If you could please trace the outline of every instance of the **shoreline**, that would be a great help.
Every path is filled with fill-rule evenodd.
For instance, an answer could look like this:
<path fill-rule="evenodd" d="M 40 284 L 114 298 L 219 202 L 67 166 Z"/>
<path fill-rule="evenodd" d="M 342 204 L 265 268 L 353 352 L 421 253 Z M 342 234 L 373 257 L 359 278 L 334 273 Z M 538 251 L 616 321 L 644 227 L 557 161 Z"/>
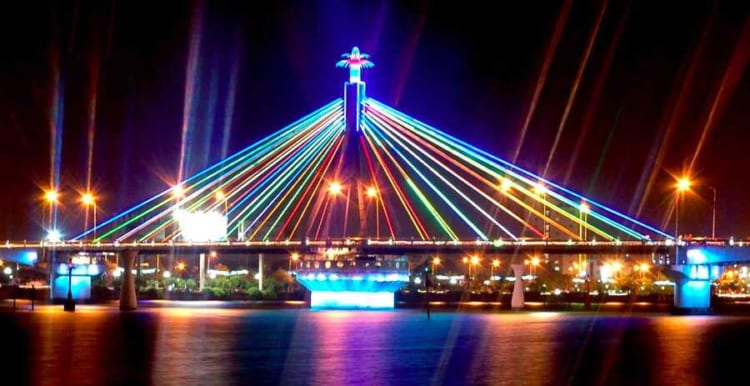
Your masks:
<path fill-rule="evenodd" d="M 588 310 L 583 303 L 560 303 L 526 302 L 522 309 L 512 310 L 509 303 L 486 301 L 463 301 L 455 302 L 433 301 L 428 305 L 431 312 L 496 312 L 503 313 L 526 312 L 561 312 L 575 314 L 600 313 L 619 314 L 640 313 L 644 314 L 681 315 L 744 316 L 750 316 L 750 304 L 720 304 L 706 310 L 697 310 L 693 312 L 675 312 L 671 304 L 638 302 L 634 303 L 615 302 L 593 303 Z M 169 308 L 200 309 L 276 310 L 297 309 L 310 309 L 309 303 L 299 300 L 139 300 L 137 309 Z M 0 303 L 0 312 L 33 312 L 37 309 L 48 310 L 57 307 L 62 311 L 63 303 L 46 301 L 42 302 L 36 301 L 33 306 L 29 299 L 3 299 Z M 91 303 L 78 303 L 82 308 L 119 310 L 119 301 L 114 301 Z M 427 303 L 397 302 L 393 310 L 404 310 L 427 311 Z M 362 311 L 372 311 L 369 309 L 358 309 Z"/>

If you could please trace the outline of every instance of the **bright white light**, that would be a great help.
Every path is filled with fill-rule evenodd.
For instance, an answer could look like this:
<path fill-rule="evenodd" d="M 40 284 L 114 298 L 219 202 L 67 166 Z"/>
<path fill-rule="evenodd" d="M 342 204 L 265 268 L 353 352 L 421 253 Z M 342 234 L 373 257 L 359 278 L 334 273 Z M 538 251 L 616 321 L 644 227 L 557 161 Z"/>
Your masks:
<path fill-rule="evenodd" d="M 184 196 L 185 192 L 182 186 L 180 185 L 175 185 L 172 189 L 172 195 L 176 198 L 181 198 Z"/>
<path fill-rule="evenodd" d="M 513 182 L 510 179 L 506 178 L 502 180 L 501 185 L 501 190 L 505 192 L 508 192 L 512 187 Z"/>
<path fill-rule="evenodd" d="M 171 272 L 169 271 L 164 271 L 162 275 L 163 275 L 163 278 L 170 278 L 171 276 Z"/>
<path fill-rule="evenodd" d="M 182 239 L 186 241 L 197 242 L 204 242 L 226 240 L 227 218 L 218 212 L 191 212 L 179 210 L 174 215 L 179 225 Z"/>
<path fill-rule="evenodd" d="M 691 264 L 701 264 L 706 262 L 706 256 L 704 255 L 702 250 L 698 249 L 689 249 L 687 252 L 687 256 Z"/>
<path fill-rule="evenodd" d="M 534 185 L 534 190 L 536 194 L 541 195 L 545 194 L 547 192 L 547 188 L 546 187 L 542 182 L 539 182 Z"/>
<path fill-rule="evenodd" d="M 48 241 L 53 242 L 51 243 L 56 243 L 61 241 L 61 233 L 57 230 L 50 230 L 47 236 Z"/>
<path fill-rule="evenodd" d="M 341 184 L 338 182 L 335 181 L 330 184 L 328 189 L 331 194 L 336 195 L 340 194 L 341 193 L 343 188 Z"/>
<path fill-rule="evenodd" d="M 12 272 L 12 271 L 11 267 L 6 267 L 3 271 L 6 275 L 10 275 Z"/>

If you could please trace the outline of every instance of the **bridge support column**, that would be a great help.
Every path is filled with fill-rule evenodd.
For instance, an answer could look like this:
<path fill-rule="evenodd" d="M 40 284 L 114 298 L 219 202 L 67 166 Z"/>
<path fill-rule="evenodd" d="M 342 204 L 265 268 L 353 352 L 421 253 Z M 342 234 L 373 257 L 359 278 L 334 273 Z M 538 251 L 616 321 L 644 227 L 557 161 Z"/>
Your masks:
<path fill-rule="evenodd" d="M 673 313 L 680 314 L 699 314 L 711 312 L 711 282 L 709 276 L 709 267 L 698 265 L 675 265 L 670 267 L 666 274 L 674 283 L 673 308 Z"/>
<path fill-rule="evenodd" d="M 263 289 L 263 255 L 262 253 L 257 256 L 259 257 L 258 264 L 258 280 L 259 284 L 258 288 L 262 293 Z"/>
<path fill-rule="evenodd" d="M 133 249 L 129 249 L 122 252 L 123 256 L 124 270 L 122 280 L 120 298 L 120 310 L 124 311 L 135 310 L 137 307 L 137 301 L 134 276 L 132 272 L 136 258 L 138 254 L 138 250 Z"/>
<path fill-rule="evenodd" d="M 206 254 L 204 253 L 200 253 L 199 256 L 199 291 L 203 291 L 205 287 L 206 277 Z"/>
<path fill-rule="evenodd" d="M 514 310 L 519 310 L 523 309 L 525 305 L 524 294 L 524 288 L 523 281 L 522 277 L 524 269 L 524 264 L 512 264 L 512 268 L 514 272 L 515 278 L 513 293 L 512 292 L 511 308 Z"/>

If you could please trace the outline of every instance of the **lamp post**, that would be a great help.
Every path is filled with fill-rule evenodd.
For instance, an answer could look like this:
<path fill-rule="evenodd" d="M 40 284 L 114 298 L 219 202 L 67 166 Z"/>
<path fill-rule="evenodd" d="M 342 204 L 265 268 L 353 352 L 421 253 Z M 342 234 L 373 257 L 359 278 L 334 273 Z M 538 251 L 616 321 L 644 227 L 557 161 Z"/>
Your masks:
<path fill-rule="evenodd" d="M 509 178 L 503 178 L 501 181 L 500 185 L 500 189 L 503 193 L 508 194 L 512 188 L 513 184 L 512 180 Z"/>
<path fill-rule="evenodd" d="M 679 209 L 680 199 L 683 192 L 689 190 L 691 182 L 687 177 L 681 177 L 677 182 L 676 188 L 675 205 L 675 241 L 677 241 L 679 237 Z"/>
<path fill-rule="evenodd" d="M 535 276 L 536 272 L 536 268 L 539 264 L 541 260 L 537 257 L 533 257 L 529 260 L 526 260 L 526 263 L 530 265 L 530 275 L 532 280 L 536 283 L 536 278 Z"/>
<path fill-rule="evenodd" d="M 343 190 L 343 186 L 339 182 L 335 181 L 329 185 L 328 189 L 329 193 L 335 196 L 341 194 Z"/>
<path fill-rule="evenodd" d="M 223 203 L 224 213 L 226 217 L 228 213 L 228 204 L 226 194 L 222 191 L 220 190 L 215 193 L 216 200 Z"/>
<path fill-rule="evenodd" d="M 75 303 L 72 297 L 72 275 L 73 265 L 72 258 L 69 258 L 68 267 L 68 289 L 66 301 L 64 303 L 64 311 L 69 312 L 75 312 Z"/>
<path fill-rule="evenodd" d="M 294 261 L 295 268 L 296 270 L 298 259 L 299 261 L 299 253 L 298 253 L 295 252 L 290 255 L 289 263 L 289 267 L 288 271 L 291 272 L 293 263 Z"/>
<path fill-rule="evenodd" d="M 476 274 L 476 267 L 479 263 L 480 262 L 480 258 L 477 256 L 475 255 L 471 257 L 471 264 L 473 267 L 473 276 L 477 275 Z"/>
<path fill-rule="evenodd" d="M 496 259 L 492 261 L 491 270 L 490 280 L 493 281 L 497 268 L 499 268 L 500 264 L 500 260 Z"/>
<path fill-rule="evenodd" d="M 587 239 L 587 218 L 590 211 L 590 206 L 584 201 L 582 201 L 579 206 L 579 239 L 585 243 Z M 578 266 L 579 272 L 583 269 L 584 263 L 584 254 L 580 253 L 578 255 Z"/>
<path fill-rule="evenodd" d="M 590 211 L 590 206 L 586 202 L 582 202 L 579 206 L 579 238 L 583 241 L 587 241 L 587 218 Z"/>
<path fill-rule="evenodd" d="M 546 193 L 547 189 L 540 181 L 533 187 L 537 195 L 541 196 L 543 207 L 543 224 L 544 240 L 549 240 L 549 229 L 546 198 Z"/>
<path fill-rule="evenodd" d="M 370 198 L 375 200 L 376 222 L 376 239 L 379 239 L 379 208 L 380 200 L 378 194 L 379 193 L 377 188 L 373 187 L 369 187 L 366 192 L 367 196 Z"/>
<path fill-rule="evenodd" d="M 44 199 L 47 204 L 47 207 L 43 209 L 42 223 L 43 227 L 47 227 L 47 231 L 53 229 L 53 208 L 55 204 L 56 204 L 58 200 L 59 194 L 56 190 L 52 189 L 45 191 Z M 45 219 L 45 215 L 48 211 L 49 215 L 49 225 Z"/>
<path fill-rule="evenodd" d="M 712 225 L 711 238 L 715 240 L 716 220 L 716 197 L 717 193 L 715 187 L 712 186 L 708 188 L 712 191 L 713 195 L 712 204 Z"/>
<path fill-rule="evenodd" d="M 675 258 L 674 260 L 676 264 L 678 257 L 679 241 L 679 205 L 681 196 L 683 192 L 689 190 L 691 182 L 688 177 L 683 177 L 678 180 L 676 185 L 675 204 L 675 233 L 674 237 L 675 245 Z"/>
<path fill-rule="evenodd" d="M 433 256 L 432 262 L 433 270 L 432 268 L 433 277 L 436 277 L 437 272 L 437 268 L 440 264 L 441 263 L 441 259 L 439 257 L 435 256 L 434 258 Z"/>
<path fill-rule="evenodd" d="M 96 238 L 96 207 L 95 196 L 90 192 L 86 192 L 81 196 L 81 201 L 86 208 L 85 216 L 84 231 L 87 230 L 88 222 L 88 211 L 89 207 L 93 207 L 93 235 L 94 241 Z"/>

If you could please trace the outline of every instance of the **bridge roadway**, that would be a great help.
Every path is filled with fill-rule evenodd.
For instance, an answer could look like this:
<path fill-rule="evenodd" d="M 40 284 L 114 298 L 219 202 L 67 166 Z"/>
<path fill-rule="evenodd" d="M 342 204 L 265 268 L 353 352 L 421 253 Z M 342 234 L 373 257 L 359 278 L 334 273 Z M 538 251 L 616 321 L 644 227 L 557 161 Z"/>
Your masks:
<path fill-rule="evenodd" d="M 32 250 L 43 253 L 113 252 L 124 255 L 125 266 L 120 308 L 124 310 L 136 308 L 135 289 L 131 269 L 138 254 L 174 253 L 172 252 L 203 254 L 213 251 L 228 253 L 289 254 L 294 252 L 304 254 L 319 254 L 334 249 L 336 254 L 438 254 L 443 257 L 472 253 L 509 254 L 586 254 L 592 257 L 598 255 L 650 254 L 661 256 L 677 254 L 677 259 L 653 259 L 668 264 L 664 273 L 675 283 L 674 296 L 674 311 L 689 312 L 710 310 L 711 284 L 720 274 L 720 266 L 750 262 L 750 241 L 681 239 L 677 249 L 672 240 L 660 241 L 550 241 L 540 240 L 500 241 L 424 241 L 344 239 L 339 240 L 269 241 L 233 241 L 209 243 L 182 242 L 112 243 L 95 243 L 79 241 L 54 243 L 7 243 L 0 247 L 0 255 L 23 255 Z M 518 294 L 522 303 L 522 290 L 514 288 L 514 305 Z"/>
<path fill-rule="evenodd" d="M 127 250 L 136 250 L 143 253 L 168 253 L 178 251 L 182 252 L 205 253 L 213 251 L 223 253 L 243 253 L 286 254 L 294 252 L 305 254 L 321 253 L 331 248 L 343 253 L 350 252 L 365 254 L 428 254 L 457 255 L 470 253 L 514 254 L 519 253 L 533 255 L 545 253 L 552 254 L 667 254 L 675 249 L 672 241 L 585 241 L 556 241 L 532 240 L 510 241 L 431 241 L 342 239 L 340 240 L 268 241 L 185 242 L 134 242 L 112 243 L 74 241 L 54 243 L 45 242 L 33 243 L 15 243 L 7 242 L 1 249 L 30 249 L 73 253 L 84 252 L 96 253 L 101 252 L 119 252 Z"/>

